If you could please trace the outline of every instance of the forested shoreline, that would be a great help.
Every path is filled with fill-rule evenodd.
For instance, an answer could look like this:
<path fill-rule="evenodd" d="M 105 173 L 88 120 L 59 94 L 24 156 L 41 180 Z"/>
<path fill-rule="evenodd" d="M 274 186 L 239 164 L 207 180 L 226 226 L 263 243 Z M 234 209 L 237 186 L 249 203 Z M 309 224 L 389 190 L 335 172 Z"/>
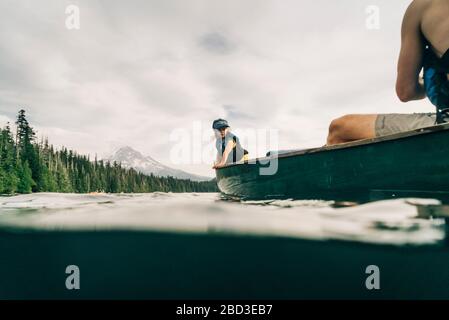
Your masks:
<path fill-rule="evenodd" d="M 80 155 L 73 151 L 66 148 L 57 150 L 45 140 L 37 141 L 35 132 L 28 122 L 24 110 L 20 110 L 17 117 L 16 126 L 16 131 L 13 135 L 9 122 L 4 128 L 0 128 L 0 194 L 9 194 L 39 192 L 84 193 L 97 192 L 118 193 L 123 192 L 127 193 L 166 192 L 217 192 L 216 181 L 196 182 L 189 180 L 182 180 L 169 177 L 159 177 L 143 174 L 131 169 L 122 168 L 120 164 L 95 159 L 91 161 L 88 156 Z"/>

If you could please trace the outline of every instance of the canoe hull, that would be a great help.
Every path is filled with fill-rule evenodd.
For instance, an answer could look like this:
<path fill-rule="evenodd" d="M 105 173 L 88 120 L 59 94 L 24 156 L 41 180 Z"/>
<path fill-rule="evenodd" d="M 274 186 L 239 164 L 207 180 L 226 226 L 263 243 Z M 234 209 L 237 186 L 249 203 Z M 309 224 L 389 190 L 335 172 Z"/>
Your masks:
<path fill-rule="evenodd" d="M 379 139 L 336 147 L 317 149 L 278 158 L 278 171 L 273 175 L 261 175 L 261 168 L 266 167 L 260 159 L 248 164 L 236 164 L 216 170 L 218 187 L 224 194 L 249 199 L 289 198 L 300 199 L 344 199 L 348 200 L 366 198 L 378 194 L 439 194 L 445 197 L 449 194 L 449 144 L 443 141 L 449 141 L 449 126 L 437 126 L 432 129 L 385 139 Z"/>

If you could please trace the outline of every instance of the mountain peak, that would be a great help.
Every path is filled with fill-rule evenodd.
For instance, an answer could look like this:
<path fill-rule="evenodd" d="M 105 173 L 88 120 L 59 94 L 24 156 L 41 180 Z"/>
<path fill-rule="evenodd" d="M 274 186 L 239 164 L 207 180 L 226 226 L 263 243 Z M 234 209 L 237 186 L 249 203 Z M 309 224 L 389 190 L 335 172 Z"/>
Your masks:
<path fill-rule="evenodd" d="M 124 146 L 115 151 L 112 157 L 117 158 L 132 158 L 130 157 L 137 158 L 142 158 L 143 160 L 144 156 L 141 153 L 132 148 L 128 146 Z"/>
<path fill-rule="evenodd" d="M 129 146 L 123 146 L 119 148 L 115 151 L 118 152 L 128 152 L 126 151 L 139 152 Z"/>
<path fill-rule="evenodd" d="M 155 160 L 151 156 L 146 156 L 129 146 L 124 146 L 116 150 L 114 154 L 106 159 L 107 161 L 120 163 L 124 168 L 132 168 L 144 174 L 150 175 L 152 174 L 156 176 L 164 177 L 171 176 L 180 179 L 189 179 L 193 181 L 207 181 L 213 178 L 199 176 L 185 172 L 181 170 L 170 168 Z"/>

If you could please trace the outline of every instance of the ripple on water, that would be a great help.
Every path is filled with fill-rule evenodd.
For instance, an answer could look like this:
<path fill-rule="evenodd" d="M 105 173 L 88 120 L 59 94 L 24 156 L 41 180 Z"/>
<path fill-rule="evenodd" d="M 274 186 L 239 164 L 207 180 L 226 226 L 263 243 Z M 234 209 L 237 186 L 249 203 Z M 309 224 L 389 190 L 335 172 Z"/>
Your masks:
<path fill-rule="evenodd" d="M 164 193 L 158 192 L 146 194 L 71 194 L 43 193 L 0 198 L 0 227 L 53 230 L 151 230 L 175 232 L 224 233 L 290 237 L 321 240 L 335 239 L 384 244 L 403 245 L 415 245 L 435 243 L 444 239 L 444 219 L 435 218 L 435 212 L 445 211 L 437 200 L 428 199 L 400 199 L 381 201 L 358 205 L 351 203 L 338 203 L 331 201 L 309 200 L 305 201 L 297 200 L 242 201 L 223 199 L 219 194 L 211 193 Z"/>

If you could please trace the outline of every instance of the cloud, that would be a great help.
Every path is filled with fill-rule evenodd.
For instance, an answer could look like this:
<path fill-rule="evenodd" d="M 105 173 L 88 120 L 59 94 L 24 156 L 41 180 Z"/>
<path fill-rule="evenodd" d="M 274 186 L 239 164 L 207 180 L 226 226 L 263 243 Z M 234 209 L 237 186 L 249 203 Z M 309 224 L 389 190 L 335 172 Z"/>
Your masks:
<path fill-rule="evenodd" d="M 249 113 L 247 113 L 243 110 L 242 109 L 244 108 L 239 108 L 235 106 L 231 105 L 224 105 L 223 108 L 226 112 L 226 116 L 225 117 L 231 121 L 235 120 L 236 121 L 252 121 L 255 117 Z"/>
<path fill-rule="evenodd" d="M 234 51 L 235 49 L 234 47 L 225 36 L 221 34 L 216 32 L 208 33 L 200 37 L 199 41 L 199 45 L 208 51 L 212 53 L 219 54 L 228 54 Z"/>

